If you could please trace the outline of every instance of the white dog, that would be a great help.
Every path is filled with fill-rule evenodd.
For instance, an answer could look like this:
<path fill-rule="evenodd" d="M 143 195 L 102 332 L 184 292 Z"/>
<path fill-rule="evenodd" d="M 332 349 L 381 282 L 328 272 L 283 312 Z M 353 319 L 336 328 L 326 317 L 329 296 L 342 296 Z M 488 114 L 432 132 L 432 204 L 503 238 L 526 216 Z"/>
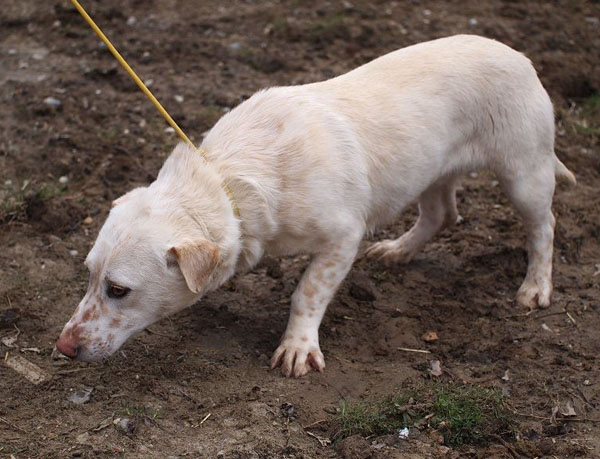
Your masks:
<path fill-rule="evenodd" d="M 428 42 L 392 52 L 346 74 L 324 82 L 262 90 L 223 117 L 202 142 L 208 161 L 187 145 L 178 145 L 151 186 L 134 189 L 114 202 L 112 210 L 85 262 L 91 273 L 88 291 L 62 332 L 56 346 L 64 355 L 88 361 L 104 358 L 116 351 L 131 334 L 198 301 L 206 292 L 214 290 L 235 274 L 253 268 L 265 253 L 281 255 L 303 252 L 313 257 L 293 295 L 288 326 L 270 362 L 287 376 L 301 377 L 312 368 L 322 371 L 325 365 L 317 331 L 328 304 L 351 267 L 365 232 L 393 220 L 408 204 L 418 201 L 420 214 L 415 226 L 399 238 L 373 244 L 366 255 L 387 263 L 408 262 L 427 241 L 457 219 L 455 189 L 460 175 L 480 168 L 492 170 L 525 222 L 529 248 L 529 263 L 525 279 L 517 294 L 518 302 L 529 307 L 546 306 L 550 303 L 554 219 L 551 209 L 556 174 L 574 183 L 576 178 L 555 156 L 553 106 L 528 58 L 500 43 L 475 36 L 462 35 Z M 222 183 L 230 188 L 241 215 L 238 219 Z"/>

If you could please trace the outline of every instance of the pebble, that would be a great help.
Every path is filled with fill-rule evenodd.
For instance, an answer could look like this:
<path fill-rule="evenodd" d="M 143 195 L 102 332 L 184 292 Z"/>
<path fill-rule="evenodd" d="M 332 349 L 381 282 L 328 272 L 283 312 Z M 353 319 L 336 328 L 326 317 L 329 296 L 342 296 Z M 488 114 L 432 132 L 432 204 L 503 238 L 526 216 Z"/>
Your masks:
<path fill-rule="evenodd" d="M 179 103 L 183 103 L 184 101 L 184 96 L 180 95 L 175 95 L 174 97 L 175 101 Z"/>
<path fill-rule="evenodd" d="M 105 43 L 102 41 L 101 40 L 98 44 L 99 48 L 101 49 L 105 49 L 107 47 Z"/>
<path fill-rule="evenodd" d="M 175 132 L 174 128 L 173 128 L 169 126 L 170 127 L 165 128 L 164 131 L 165 133 L 169 133 L 170 134 L 175 133 Z"/>
<path fill-rule="evenodd" d="M 74 250 L 70 250 L 69 253 L 72 257 L 74 257 L 78 256 L 78 251 L 73 249 Z"/>
<path fill-rule="evenodd" d="M 469 26 L 473 27 L 477 25 L 478 24 L 478 20 L 475 18 L 470 18 L 468 22 Z"/>
<path fill-rule="evenodd" d="M 94 388 L 89 387 L 85 387 L 81 389 L 74 392 L 68 397 L 68 401 L 77 404 L 82 404 L 86 403 L 90 400 L 92 392 L 93 392 Z"/>
<path fill-rule="evenodd" d="M 153 83 L 153 79 L 147 79 L 149 80 L 145 80 L 144 83 L 147 87 L 151 87 Z"/>
<path fill-rule="evenodd" d="M 365 275 L 357 272 L 351 275 L 348 280 L 350 284 L 349 292 L 350 296 L 357 300 L 362 301 L 373 301 L 376 299 L 376 295 L 375 290 L 372 283 L 369 278 Z"/>
<path fill-rule="evenodd" d="M 241 43 L 237 42 L 234 42 L 229 45 L 229 49 L 232 51 L 239 51 L 242 47 Z"/>
<path fill-rule="evenodd" d="M 127 19 L 126 24 L 130 26 L 134 25 L 137 21 L 136 17 L 132 16 L 131 16 Z"/>
<path fill-rule="evenodd" d="M 8 52 L 9 55 L 15 55 L 17 54 L 17 50 L 15 49 L 9 49 Z"/>
<path fill-rule="evenodd" d="M 87 217 L 83 220 L 83 224 L 85 225 L 89 225 L 93 223 L 93 218 L 89 216 Z"/>
<path fill-rule="evenodd" d="M 57 108 L 62 106 L 62 104 L 61 100 L 58 99 L 53 97 L 46 97 L 43 102 L 47 105 L 54 108 Z"/>
<path fill-rule="evenodd" d="M 5 186 L 11 186 L 12 184 L 12 180 L 8 179 L 4 182 Z"/>
<path fill-rule="evenodd" d="M 121 432 L 128 435 L 133 433 L 135 429 L 135 424 L 130 419 L 126 418 L 118 418 L 113 421 L 113 425 L 114 424 L 116 429 Z"/>
<path fill-rule="evenodd" d="M 58 181 L 59 181 L 60 184 L 65 184 L 69 182 L 69 180 L 67 176 L 61 176 Z"/>

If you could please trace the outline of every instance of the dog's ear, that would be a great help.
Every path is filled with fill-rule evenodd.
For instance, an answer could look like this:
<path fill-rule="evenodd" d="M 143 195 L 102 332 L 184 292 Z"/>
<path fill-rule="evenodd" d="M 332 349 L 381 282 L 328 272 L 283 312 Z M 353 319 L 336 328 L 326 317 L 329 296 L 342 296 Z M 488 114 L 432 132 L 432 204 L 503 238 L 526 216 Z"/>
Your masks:
<path fill-rule="evenodd" d="M 113 201 L 111 207 L 112 208 L 134 197 L 140 193 L 142 191 L 146 189 L 146 187 L 139 187 L 130 191 Z"/>
<path fill-rule="evenodd" d="M 168 255 L 179 267 L 190 290 L 195 293 L 199 293 L 210 277 L 217 265 L 219 260 L 219 250 L 216 245 L 206 240 L 200 240 L 182 244 L 169 249 Z M 167 263 L 170 261 L 168 257 Z"/>

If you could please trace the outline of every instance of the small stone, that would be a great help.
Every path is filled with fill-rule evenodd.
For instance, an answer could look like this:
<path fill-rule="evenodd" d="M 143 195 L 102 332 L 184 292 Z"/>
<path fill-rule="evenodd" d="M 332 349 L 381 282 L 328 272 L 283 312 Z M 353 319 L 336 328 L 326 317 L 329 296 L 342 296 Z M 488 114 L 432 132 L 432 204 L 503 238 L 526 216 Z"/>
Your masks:
<path fill-rule="evenodd" d="M 436 332 L 434 331 L 427 331 L 427 332 L 423 334 L 422 339 L 426 342 L 428 343 L 437 341 L 439 338 Z"/>
<path fill-rule="evenodd" d="M 8 179 L 4 182 L 5 186 L 11 186 L 12 184 L 12 180 Z"/>
<path fill-rule="evenodd" d="M 166 133 L 172 134 L 175 133 L 175 129 L 169 126 L 170 127 L 165 128 L 164 131 Z"/>
<path fill-rule="evenodd" d="M 148 87 L 151 87 L 153 83 L 153 79 L 149 79 L 145 81 L 144 80 L 144 84 Z"/>
<path fill-rule="evenodd" d="M 89 387 L 85 387 L 81 389 L 74 392 L 68 397 L 68 401 L 77 404 L 82 404 L 86 403 L 90 400 L 92 392 L 93 392 L 94 388 Z"/>
<path fill-rule="evenodd" d="M 432 10 L 426 9 L 424 11 L 423 9 L 423 14 L 426 16 L 430 16 L 432 12 L 430 11 Z"/>
<path fill-rule="evenodd" d="M 47 105 L 53 108 L 58 108 L 62 106 L 62 102 L 58 99 L 53 97 L 46 97 L 43 102 Z"/>
<path fill-rule="evenodd" d="M 473 27 L 477 25 L 478 24 L 478 20 L 475 18 L 470 18 L 468 22 L 469 26 Z"/>
<path fill-rule="evenodd" d="M 112 422 L 115 426 L 116 430 L 117 430 L 127 435 L 132 435 L 135 430 L 135 426 L 134 422 L 127 418 L 117 418 Z"/>
<path fill-rule="evenodd" d="M 83 432 L 76 437 L 76 442 L 80 444 L 87 444 L 89 440 L 90 435 L 89 432 Z"/>
<path fill-rule="evenodd" d="M 239 51 L 242 47 L 241 43 L 237 42 L 234 42 L 230 44 L 229 47 L 230 50 L 235 52 Z"/>
<path fill-rule="evenodd" d="M 183 103 L 184 101 L 184 96 L 180 95 L 175 95 L 174 97 L 175 101 L 179 103 Z"/>
<path fill-rule="evenodd" d="M 91 225 L 93 222 L 93 218 L 89 216 L 87 217 L 83 220 L 83 224 L 86 225 Z"/>
<path fill-rule="evenodd" d="M 374 301 L 376 297 L 373 285 L 369 278 L 365 275 L 361 273 L 354 273 L 349 277 L 350 285 L 349 292 L 350 296 L 357 300 L 362 301 Z"/>
<path fill-rule="evenodd" d="M 130 26 L 134 25 L 137 21 L 136 17 L 132 16 L 131 16 L 127 19 L 126 24 Z"/>
<path fill-rule="evenodd" d="M 335 450 L 343 459 L 366 459 L 372 456 L 369 443 L 365 438 L 358 434 L 357 434 L 339 441 L 335 443 Z"/>
<path fill-rule="evenodd" d="M 78 255 L 78 251 L 73 249 L 74 250 L 70 250 L 69 253 L 72 257 L 76 257 Z"/>
<path fill-rule="evenodd" d="M 59 182 L 60 184 L 64 184 L 68 183 L 69 180 L 67 176 L 62 176 L 59 178 Z"/>
<path fill-rule="evenodd" d="M 585 16 L 584 21 L 589 24 L 596 25 L 600 24 L 600 19 L 596 17 L 586 17 Z"/>
<path fill-rule="evenodd" d="M 295 408 L 292 404 L 285 402 L 280 407 L 280 409 L 282 416 L 290 420 L 294 419 Z"/>
<path fill-rule="evenodd" d="M 18 320 L 20 316 L 19 309 L 15 308 L 8 308 L 0 311 L 0 329 L 12 328 L 13 326 Z"/>
<path fill-rule="evenodd" d="M 105 49 L 107 47 L 105 43 L 102 41 L 101 40 L 98 44 L 99 48 L 101 49 Z"/>
<path fill-rule="evenodd" d="M 15 49 L 9 49 L 8 52 L 9 55 L 15 55 L 17 54 L 17 50 Z"/>

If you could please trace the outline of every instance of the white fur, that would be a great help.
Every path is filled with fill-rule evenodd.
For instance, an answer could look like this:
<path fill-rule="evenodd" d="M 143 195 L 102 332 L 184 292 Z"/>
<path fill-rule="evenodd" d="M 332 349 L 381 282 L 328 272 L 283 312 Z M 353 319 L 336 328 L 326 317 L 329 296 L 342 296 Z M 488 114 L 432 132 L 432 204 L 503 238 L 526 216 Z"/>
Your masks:
<path fill-rule="evenodd" d="M 265 253 L 279 255 L 303 252 L 314 256 L 292 298 L 290 322 L 272 361 L 273 367 L 281 365 L 284 375 L 302 376 L 312 367 L 322 371 L 324 363 L 318 340 L 318 328 L 328 303 L 351 266 L 364 233 L 394 219 L 408 204 L 418 200 L 421 214 L 415 226 L 398 240 L 376 243 L 366 254 L 386 262 L 409 261 L 417 250 L 442 228 L 457 220 L 454 195 L 457 179 L 467 171 L 484 168 L 494 171 L 523 218 L 528 231 L 530 261 L 525 281 L 518 292 L 519 301 L 527 306 L 548 305 L 551 292 L 552 244 L 554 219 L 550 209 L 556 174 L 575 179 L 553 153 L 554 129 L 552 104 L 528 58 L 498 42 L 479 37 L 462 35 L 428 42 L 392 52 L 342 76 L 318 83 L 262 90 L 223 117 L 208 134 L 201 147 L 207 151 L 208 163 L 184 144 L 177 146 L 153 184 L 123 196 L 112 210 L 87 260 L 93 276 L 89 291 L 60 337 L 79 346 L 79 358 L 90 360 L 112 354 L 128 336 L 164 316 L 188 306 L 235 274 L 253 268 Z M 216 245 L 220 261 L 197 293 L 191 292 L 168 249 L 201 240 Z M 133 290 L 122 300 L 110 300 L 105 293 L 106 277 Z M 231 188 L 241 215 L 238 221 L 220 184 L 223 179 Z M 103 311 L 94 320 L 82 316 L 94 305 Z M 119 326 L 107 325 L 117 317 Z"/>

